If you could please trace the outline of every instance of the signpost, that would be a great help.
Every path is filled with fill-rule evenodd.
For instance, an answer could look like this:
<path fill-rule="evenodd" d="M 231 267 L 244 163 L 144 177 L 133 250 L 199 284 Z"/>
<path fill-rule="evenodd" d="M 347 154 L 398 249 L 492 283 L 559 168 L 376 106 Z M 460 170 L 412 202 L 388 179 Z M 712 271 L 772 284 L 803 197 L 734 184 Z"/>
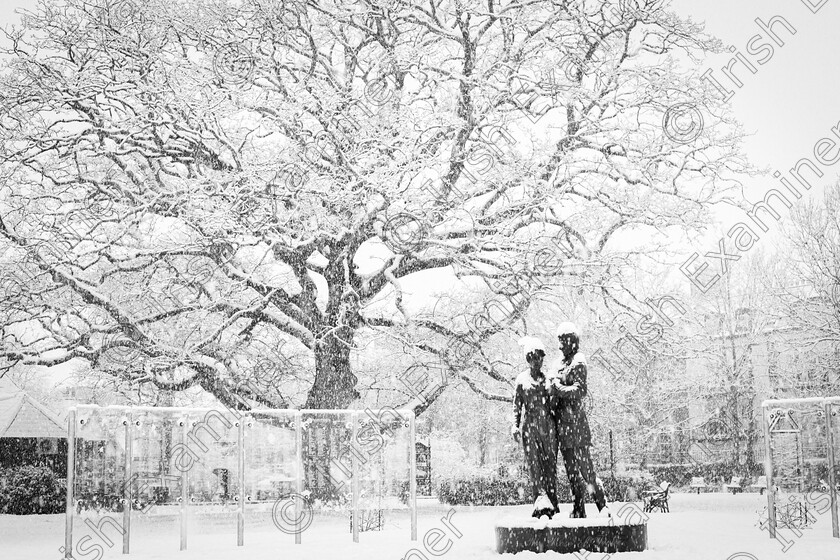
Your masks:
<path fill-rule="evenodd" d="M 415 448 L 416 452 L 417 471 L 416 475 L 417 495 L 428 496 L 432 496 L 431 458 L 431 449 L 430 442 L 426 443 L 417 440 Z"/>

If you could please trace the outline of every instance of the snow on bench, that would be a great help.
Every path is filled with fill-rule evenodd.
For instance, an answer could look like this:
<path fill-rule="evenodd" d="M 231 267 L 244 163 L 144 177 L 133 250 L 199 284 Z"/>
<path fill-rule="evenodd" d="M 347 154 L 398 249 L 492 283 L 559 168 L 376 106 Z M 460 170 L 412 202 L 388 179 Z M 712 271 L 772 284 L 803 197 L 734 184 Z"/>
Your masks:
<path fill-rule="evenodd" d="M 723 486 L 728 490 L 732 491 L 733 495 L 743 490 L 742 483 L 743 477 L 732 477 L 731 482 Z"/>
<path fill-rule="evenodd" d="M 696 488 L 699 495 L 701 489 L 706 489 L 707 485 L 703 477 L 692 477 L 690 485 L 691 488 Z"/>

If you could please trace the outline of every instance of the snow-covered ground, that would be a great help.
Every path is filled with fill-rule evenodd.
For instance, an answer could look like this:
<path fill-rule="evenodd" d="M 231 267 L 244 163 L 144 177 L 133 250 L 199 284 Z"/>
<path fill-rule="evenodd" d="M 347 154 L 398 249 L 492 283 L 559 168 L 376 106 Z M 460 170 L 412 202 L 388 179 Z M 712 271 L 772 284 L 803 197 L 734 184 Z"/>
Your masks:
<path fill-rule="evenodd" d="M 235 516 L 191 519 L 188 550 L 179 552 L 178 517 L 135 515 L 132 520 L 131 555 L 121 556 L 121 538 L 114 528 L 105 529 L 115 545 L 104 548 L 103 558 L 138 560 L 275 560 L 282 559 L 323 560 L 327 554 L 339 554 L 341 559 L 401 560 L 430 560 L 436 557 L 424 548 L 424 536 L 431 531 L 427 540 L 438 551 L 445 549 L 451 537 L 451 548 L 439 558 L 464 559 L 498 557 L 494 549 L 494 525 L 497 520 L 515 515 L 528 516 L 529 506 L 495 507 L 455 507 L 448 526 L 441 520 L 450 512 L 447 506 L 426 502 L 419 512 L 418 541 L 409 540 L 409 518 L 406 512 L 386 512 L 385 531 L 360 533 L 360 543 L 353 543 L 347 517 L 318 516 L 302 536 L 302 544 L 294 545 L 294 535 L 281 533 L 272 523 L 268 514 L 255 514 L 246 522 L 245 547 L 237 547 Z M 648 522 L 649 551 L 636 553 L 559 555 L 551 552 L 538 556 L 544 558 L 579 558 L 587 560 L 621 559 L 632 560 L 806 560 L 840 560 L 840 539 L 832 539 L 830 513 L 821 514 L 813 528 L 803 530 L 800 538 L 787 529 L 782 534 L 789 543 L 787 552 L 783 552 L 783 543 L 772 539 L 758 527 L 759 513 L 767 499 L 756 494 L 716 494 L 676 494 L 671 497 L 671 513 L 652 513 Z M 58 560 L 64 556 L 59 550 L 64 544 L 64 515 L 20 516 L 0 515 L 0 560 Z M 103 542 L 77 518 L 77 539 L 87 535 L 92 536 L 75 558 L 95 560 L 100 556 L 94 545 Z M 519 553 L 517 559 L 538 558 L 535 553 Z M 439 529 L 447 535 L 443 537 L 433 529 Z M 613 503 L 614 512 L 621 505 Z M 413 548 L 423 553 L 409 553 Z"/>

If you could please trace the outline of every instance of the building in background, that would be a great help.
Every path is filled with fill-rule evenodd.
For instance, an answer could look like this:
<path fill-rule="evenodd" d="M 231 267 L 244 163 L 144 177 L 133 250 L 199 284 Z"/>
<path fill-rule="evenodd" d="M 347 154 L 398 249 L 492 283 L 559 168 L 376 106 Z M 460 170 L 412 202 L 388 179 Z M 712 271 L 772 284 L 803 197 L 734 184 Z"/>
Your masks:
<path fill-rule="evenodd" d="M 67 454 L 66 441 L 67 433 L 65 424 L 58 415 L 37 401 L 5 377 L 0 377 L 0 468 L 9 468 L 24 465 L 41 465 L 48 466 L 61 477 L 66 473 L 66 458 Z"/>
<path fill-rule="evenodd" d="M 768 399 L 839 395 L 840 391 L 840 347 L 829 341 L 818 344 L 802 345 L 805 333 L 781 320 L 764 316 L 760 310 L 742 308 L 735 311 L 735 330 L 731 332 L 724 328 L 724 318 L 714 314 L 706 314 L 705 333 L 709 341 L 707 351 L 685 362 L 685 374 L 691 378 L 708 380 L 688 406 L 678 408 L 672 413 L 671 429 L 654 437 L 649 448 L 639 455 L 638 462 L 646 465 L 735 463 L 746 466 L 763 464 L 765 449 L 763 439 L 761 402 Z"/>

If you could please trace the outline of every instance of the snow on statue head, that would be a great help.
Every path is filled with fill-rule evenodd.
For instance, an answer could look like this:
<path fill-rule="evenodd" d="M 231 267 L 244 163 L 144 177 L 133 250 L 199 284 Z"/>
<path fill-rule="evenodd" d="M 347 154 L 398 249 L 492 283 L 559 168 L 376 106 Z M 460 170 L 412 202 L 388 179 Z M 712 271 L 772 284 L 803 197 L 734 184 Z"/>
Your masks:
<path fill-rule="evenodd" d="M 567 360 L 577 352 L 580 344 L 580 340 L 578 330 L 574 323 L 566 321 L 557 326 L 556 335 L 560 343 L 561 350 Z"/>
<path fill-rule="evenodd" d="M 579 335 L 577 328 L 574 323 L 566 321 L 562 323 L 557 327 L 556 334 L 558 338 L 566 334 Z"/>
<path fill-rule="evenodd" d="M 545 348 L 541 340 L 535 337 L 530 336 L 526 336 L 519 340 L 519 345 L 522 346 L 524 358 L 527 360 L 530 353 L 537 351 L 542 351 L 543 355 L 546 353 Z"/>

